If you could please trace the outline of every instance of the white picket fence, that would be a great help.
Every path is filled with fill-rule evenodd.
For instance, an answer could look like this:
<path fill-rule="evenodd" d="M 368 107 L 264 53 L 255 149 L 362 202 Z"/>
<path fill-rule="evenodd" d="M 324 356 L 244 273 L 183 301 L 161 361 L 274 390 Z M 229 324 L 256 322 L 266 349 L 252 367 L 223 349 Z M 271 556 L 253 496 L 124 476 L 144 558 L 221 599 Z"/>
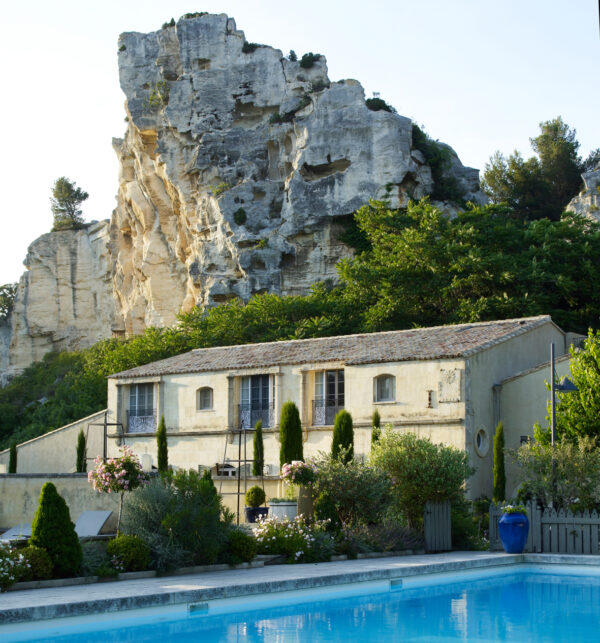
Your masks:
<path fill-rule="evenodd" d="M 526 505 L 530 528 L 525 551 L 533 553 L 600 554 L 599 542 L 600 538 L 600 515 L 595 511 L 590 512 L 586 511 L 574 514 L 563 510 L 558 511 L 548 508 L 543 511 L 531 502 Z M 490 506 L 489 519 L 490 550 L 502 550 L 498 529 L 498 521 L 502 513 L 501 507 L 492 503 Z"/>

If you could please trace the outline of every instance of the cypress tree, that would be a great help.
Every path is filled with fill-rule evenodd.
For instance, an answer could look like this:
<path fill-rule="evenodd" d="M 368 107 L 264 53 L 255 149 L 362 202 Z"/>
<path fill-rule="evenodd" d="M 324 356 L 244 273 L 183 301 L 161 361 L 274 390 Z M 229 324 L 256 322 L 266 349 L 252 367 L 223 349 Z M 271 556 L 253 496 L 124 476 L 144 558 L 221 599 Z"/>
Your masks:
<path fill-rule="evenodd" d="M 87 468 L 86 453 L 86 439 L 83 430 L 80 430 L 77 440 L 76 453 L 76 472 L 81 473 L 86 472 Z"/>
<path fill-rule="evenodd" d="M 505 500 L 505 495 L 506 479 L 505 472 L 504 449 L 504 438 L 503 423 L 499 422 L 496 428 L 493 444 L 493 500 L 496 504 Z"/>
<path fill-rule="evenodd" d="M 302 432 L 299 412 L 297 407 L 293 402 L 289 401 L 283 404 L 280 421 L 280 465 L 291 462 L 295 460 L 303 460 L 303 453 Z"/>
<path fill-rule="evenodd" d="M 10 444 L 9 458 L 9 462 L 8 473 L 17 473 L 17 446 L 14 442 Z"/>
<path fill-rule="evenodd" d="M 252 474 L 255 476 L 263 476 L 264 470 L 264 447 L 262 429 L 262 420 L 259 419 L 256 423 L 253 441 L 253 455 Z"/>
<path fill-rule="evenodd" d="M 378 442 L 381 435 L 380 421 L 380 416 L 379 412 L 376 408 L 372 415 L 372 428 L 371 443 L 372 445 Z"/>
<path fill-rule="evenodd" d="M 69 510 L 65 501 L 58 493 L 54 484 L 48 482 L 43 485 L 40 496 L 39 505 L 32 523 L 32 534 L 29 541 L 29 545 L 45 549 L 49 555 L 53 565 L 53 576 L 58 577 L 70 577 L 78 574 L 82 563 L 82 551 L 79 539 L 76 533 L 74 524 L 71 520 Z"/>
<path fill-rule="evenodd" d="M 161 418 L 157 432 L 157 454 L 158 462 L 157 466 L 159 473 L 168 473 L 168 452 L 166 427 L 163 415 Z"/>
<path fill-rule="evenodd" d="M 340 410 L 336 416 L 334 425 L 331 456 L 335 459 L 339 459 L 341 454 L 341 449 L 344 449 L 343 461 L 346 463 L 353 459 L 354 451 L 354 438 L 352 417 L 349 412 L 345 410 Z"/>

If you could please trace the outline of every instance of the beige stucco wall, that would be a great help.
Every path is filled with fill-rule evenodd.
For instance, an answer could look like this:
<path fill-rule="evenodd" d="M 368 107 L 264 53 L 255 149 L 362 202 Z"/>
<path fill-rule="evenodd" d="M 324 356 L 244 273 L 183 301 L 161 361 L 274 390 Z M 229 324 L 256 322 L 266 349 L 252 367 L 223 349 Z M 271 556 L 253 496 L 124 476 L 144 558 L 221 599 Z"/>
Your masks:
<path fill-rule="evenodd" d="M 102 423 L 104 418 L 104 410 L 97 413 L 18 445 L 17 454 L 17 473 L 70 473 L 76 471 L 76 448 L 78 435 L 81 429 L 87 437 L 88 470 L 92 465 L 92 458 L 103 453 L 103 426 L 92 426 Z M 0 451 L 0 465 L 4 465 L 8 470 L 9 450 Z"/>
<path fill-rule="evenodd" d="M 499 415 L 504 425 L 505 449 L 518 449 L 521 442 L 521 436 L 533 437 L 533 427 L 537 422 L 546 427 L 547 405 L 550 399 L 550 394 L 545 385 L 551 379 L 549 362 L 537 368 L 512 377 L 502 382 L 498 388 L 499 404 Z M 506 456 L 505 460 L 507 484 L 506 490 L 507 498 L 511 498 L 515 494 L 518 482 L 515 472 L 515 467 L 510 457 Z M 570 376 L 570 356 L 567 355 L 557 360 L 555 366 L 557 377 Z"/>
<path fill-rule="evenodd" d="M 551 322 L 476 354 L 467 360 L 467 397 L 469 401 L 466 418 L 465 447 L 476 471 L 469 481 L 470 496 L 475 497 L 482 494 L 492 497 L 493 477 L 492 473 L 493 457 L 492 441 L 497 422 L 501 419 L 494 398 L 494 386 L 511 376 L 536 366 L 548 360 L 550 352 L 550 344 L 554 342 L 557 356 L 564 355 L 567 351 L 564 333 Z M 486 435 L 486 448 L 478 452 L 475 446 L 477 434 L 481 429 Z M 520 413 L 526 407 L 526 403 L 520 407 Z"/>
<path fill-rule="evenodd" d="M 25 474 L 0 475 L 0 531 L 22 523 L 31 523 L 38 506 L 40 492 L 44 483 L 49 481 L 55 484 L 60 495 L 65 499 L 70 511 L 71 518 L 74 523 L 84 510 L 113 510 L 113 515 L 104 528 L 103 532 L 115 532 L 119 495 L 95 492 L 84 474 L 37 475 Z M 237 480 L 214 480 L 216 488 L 222 493 L 223 504 L 233 511 L 237 511 Z M 276 478 L 264 480 L 265 490 L 268 498 L 282 496 L 281 482 Z M 248 477 L 247 488 L 262 483 L 258 478 Z M 244 521 L 243 513 L 244 499 L 241 495 L 240 502 L 241 523 Z M 241 480 L 241 491 L 244 491 L 244 484 Z"/>

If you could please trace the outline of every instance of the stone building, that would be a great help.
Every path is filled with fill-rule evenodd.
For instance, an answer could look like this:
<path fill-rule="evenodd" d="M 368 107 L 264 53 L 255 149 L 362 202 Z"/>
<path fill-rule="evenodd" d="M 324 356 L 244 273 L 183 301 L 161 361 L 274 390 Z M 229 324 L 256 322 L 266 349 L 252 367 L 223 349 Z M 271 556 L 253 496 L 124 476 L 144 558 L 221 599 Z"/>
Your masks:
<path fill-rule="evenodd" d="M 548 361 L 550 343 L 554 343 L 558 357 L 567 354 L 570 337 L 554 324 L 549 315 L 519 319 L 314 339 L 201 349 L 112 375 L 108 381 L 109 452 L 125 443 L 146 460 L 156 462 L 156 427 L 162 415 L 168 430 L 169 462 L 183 468 L 220 467 L 227 460 L 230 467 L 237 466 L 239 429 L 246 429 L 246 451 L 251 455 L 253 426 L 262 419 L 267 473 L 279 473 L 279 418 L 282 404 L 290 399 L 298 405 L 303 429 L 305 458 L 330 449 L 334 416 L 342 407 L 352 414 L 355 431 L 355 454 L 366 455 L 370 449 L 372 411 L 378 408 L 382 421 L 397 430 L 414 432 L 435 441 L 466 450 L 476 471 L 469 482 L 469 496 L 492 493 L 492 439 L 496 424 L 506 413 L 505 431 L 509 444 L 532 432 L 533 421 L 544 421 L 546 393 L 543 383 L 543 363 Z M 503 389 L 512 400 L 502 405 Z M 561 370 L 568 369 L 568 359 L 561 359 Z M 518 405 L 513 404 L 516 392 L 520 394 Z"/>

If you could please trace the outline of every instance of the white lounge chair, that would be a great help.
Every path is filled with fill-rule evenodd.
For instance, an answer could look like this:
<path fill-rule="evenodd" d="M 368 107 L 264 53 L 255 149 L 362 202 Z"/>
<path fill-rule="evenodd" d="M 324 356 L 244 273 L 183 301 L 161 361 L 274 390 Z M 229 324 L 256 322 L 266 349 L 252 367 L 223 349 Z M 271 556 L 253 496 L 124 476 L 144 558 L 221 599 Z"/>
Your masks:
<path fill-rule="evenodd" d="M 30 537 L 32 531 L 31 524 L 25 523 L 21 523 L 7 530 L 7 531 L 0 535 L 0 540 L 4 541 L 17 540 L 22 540 Z"/>
<path fill-rule="evenodd" d="M 75 530 L 79 538 L 93 537 L 99 535 L 106 522 L 107 522 L 112 513 L 110 510 L 99 510 L 95 511 L 85 511 L 80 515 L 75 524 Z"/>

